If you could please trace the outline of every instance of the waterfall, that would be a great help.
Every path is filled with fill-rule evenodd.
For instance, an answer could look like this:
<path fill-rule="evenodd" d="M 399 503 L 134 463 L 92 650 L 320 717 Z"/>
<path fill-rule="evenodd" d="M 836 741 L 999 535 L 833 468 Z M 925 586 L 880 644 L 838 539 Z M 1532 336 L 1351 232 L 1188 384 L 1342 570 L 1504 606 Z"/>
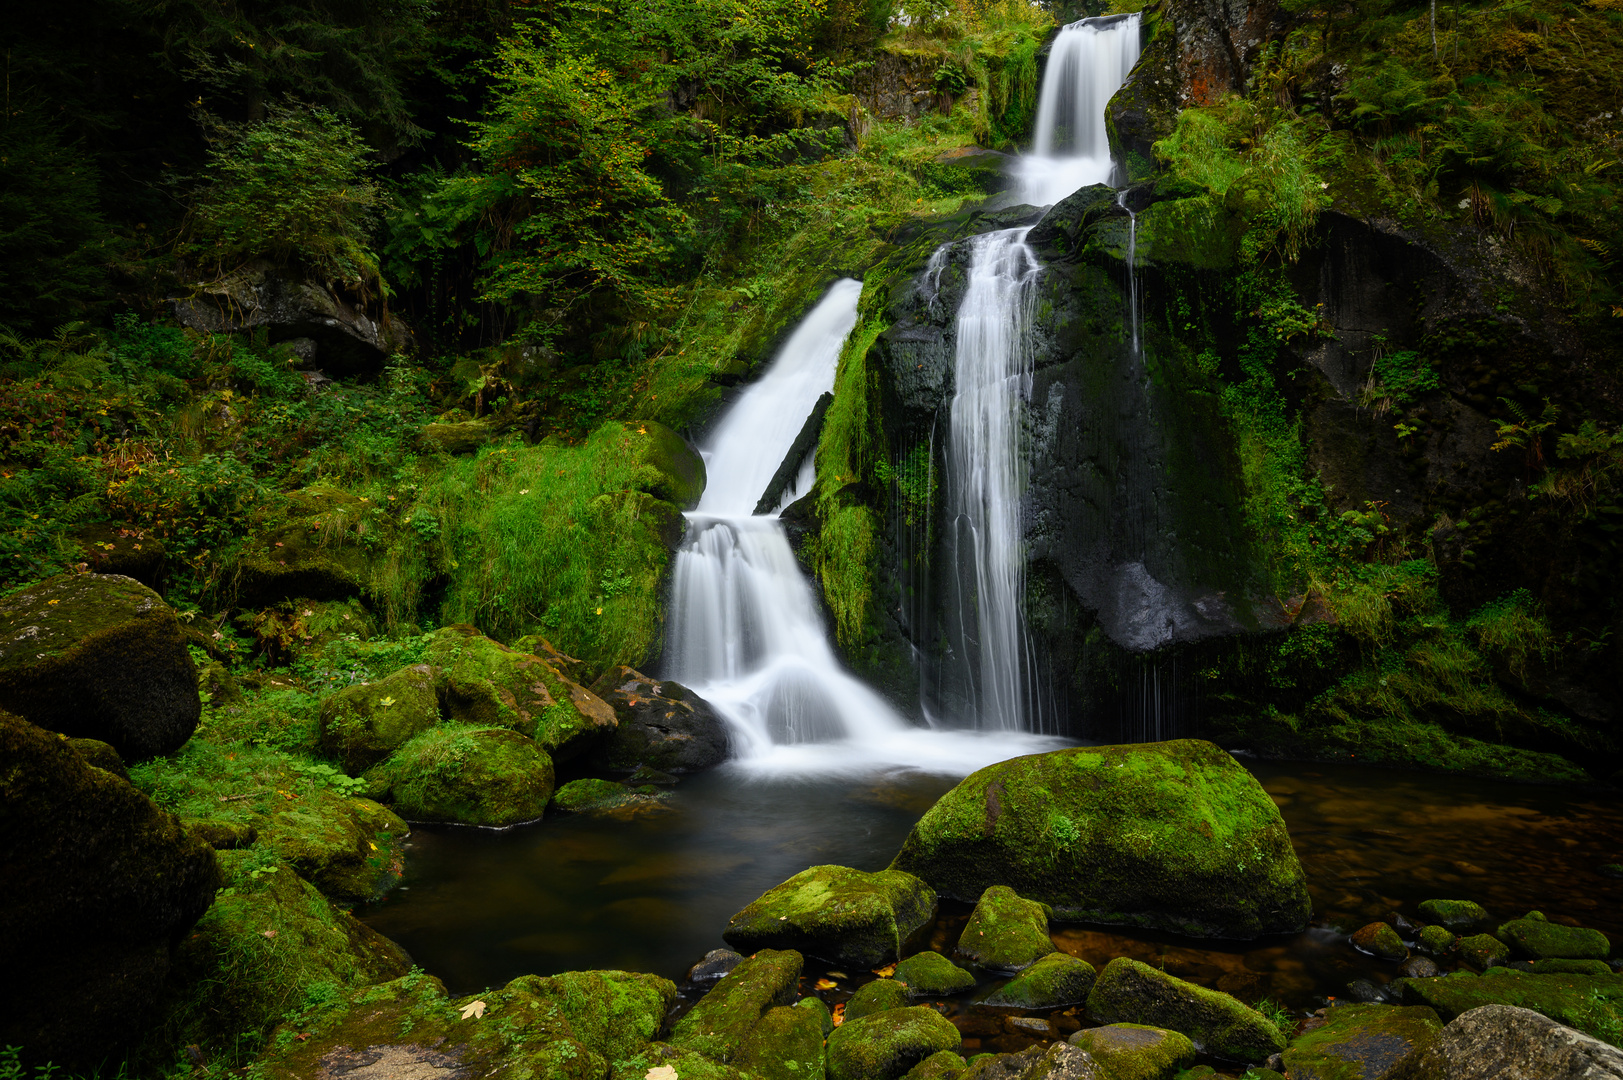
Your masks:
<path fill-rule="evenodd" d="M 1139 310 L 1136 265 L 1136 214 L 1127 203 L 1128 189 L 1124 188 L 1118 193 L 1117 202 L 1129 215 L 1129 234 L 1126 260 L 1129 282 L 1129 305 L 1132 339 L 1132 349 L 1135 357 L 1140 351 Z"/>
<path fill-rule="evenodd" d="M 1036 725 L 1028 699 L 1033 673 L 1023 615 L 1024 563 L 1020 510 L 1024 471 L 1019 435 L 1020 416 L 1030 371 L 1029 326 L 1038 261 L 1024 240 L 1029 229 L 1017 228 L 971 237 L 967 288 L 956 317 L 955 394 L 951 403 L 949 441 L 950 496 L 948 615 L 955 652 L 963 666 L 978 728 L 1002 730 L 1032 730 Z"/>
<path fill-rule="evenodd" d="M 1105 106 L 1127 78 L 1140 52 L 1140 15 L 1132 14 L 1080 20 L 1063 28 L 1053 44 L 1039 96 L 1032 153 L 1022 158 L 1019 177 L 1019 200 L 1037 206 L 1051 205 L 1087 185 L 1112 182 L 1116 167 L 1111 157 L 1105 120 Z"/>

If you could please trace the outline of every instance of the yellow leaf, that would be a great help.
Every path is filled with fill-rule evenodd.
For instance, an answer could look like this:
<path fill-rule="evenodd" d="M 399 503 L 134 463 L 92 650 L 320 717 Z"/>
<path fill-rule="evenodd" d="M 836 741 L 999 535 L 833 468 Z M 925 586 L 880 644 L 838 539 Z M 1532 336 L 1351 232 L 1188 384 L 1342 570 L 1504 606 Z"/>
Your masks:
<path fill-rule="evenodd" d="M 678 1075 L 674 1067 L 667 1065 L 650 1068 L 646 1073 L 644 1080 L 677 1080 Z"/>
<path fill-rule="evenodd" d="M 385 707 L 391 706 L 396 703 L 394 698 L 387 696 L 379 700 L 379 704 Z"/>
<path fill-rule="evenodd" d="M 873 974 L 883 978 L 891 977 L 894 973 L 897 965 L 894 963 L 873 970 Z"/>
<path fill-rule="evenodd" d="M 482 1018 L 487 1008 L 487 1003 L 482 1000 L 476 1000 L 461 1007 L 461 1018 L 465 1019 L 474 1018 Z"/>
<path fill-rule="evenodd" d="M 815 985 L 818 990 L 829 990 L 837 988 L 837 983 L 832 980 L 826 978 L 818 979 Z"/>

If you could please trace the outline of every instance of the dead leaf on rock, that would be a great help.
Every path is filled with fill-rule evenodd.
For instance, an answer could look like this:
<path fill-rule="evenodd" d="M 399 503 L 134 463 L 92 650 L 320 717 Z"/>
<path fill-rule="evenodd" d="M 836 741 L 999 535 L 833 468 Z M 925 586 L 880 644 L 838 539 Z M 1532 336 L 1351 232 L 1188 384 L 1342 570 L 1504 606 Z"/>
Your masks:
<path fill-rule="evenodd" d="M 476 1000 L 461 1007 L 461 1018 L 465 1019 L 474 1018 L 481 1018 L 484 1014 L 487 1008 L 487 1003 L 482 1000 Z"/>
<path fill-rule="evenodd" d="M 646 1073 L 644 1080 L 677 1080 L 678 1074 L 674 1067 L 667 1065 L 651 1067 Z"/>

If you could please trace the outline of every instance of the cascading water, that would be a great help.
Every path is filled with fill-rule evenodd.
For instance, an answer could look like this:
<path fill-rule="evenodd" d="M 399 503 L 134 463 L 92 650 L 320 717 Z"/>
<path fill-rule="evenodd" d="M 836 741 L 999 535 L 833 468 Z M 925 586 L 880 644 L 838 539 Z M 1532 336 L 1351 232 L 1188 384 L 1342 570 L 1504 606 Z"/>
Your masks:
<path fill-rule="evenodd" d="M 1140 53 L 1140 15 L 1133 14 L 1080 20 L 1063 28 L 1053 44 L 1039 97 L 1032 152 L 1021 159 L 1017 199 L 1035 206 L 1051 205 L 1087 185 L 1111 182 L 1117 166 L 1111 157 L 1104 115 L 1107 103 L 1125 81 Z"/>
<path fill-rule="evenodd" d="M 1129 219 L 1129 233 L 1126 262 L 1129 282 L 1129 306 L 1133 353 L 1136 357 L 1140 351 L 1139 310 L 1136 265 L 1136 214 L 1127 203 L 1129 191 L 1125 187 L 1118 195 L 1117 203 L 1127 212 Z"/>

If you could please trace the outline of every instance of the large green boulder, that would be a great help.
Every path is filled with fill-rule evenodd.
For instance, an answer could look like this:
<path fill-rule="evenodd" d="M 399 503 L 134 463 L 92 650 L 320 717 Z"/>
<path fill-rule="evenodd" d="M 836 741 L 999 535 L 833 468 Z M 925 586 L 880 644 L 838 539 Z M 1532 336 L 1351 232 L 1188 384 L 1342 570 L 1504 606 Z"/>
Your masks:
<path fill-rule="evenodd" d="M 1258 782 L 1221 749 L 1204 741 L 1179 740 L 1129 746 L 1079 747 L 1013 759 L 979 770 L 945 794 L 914 828 L 891 867 L 920 876 L 942 895 L 974 901 L 991 885 L 1008 885 L 1022 896 L 1049 904 L 1058 918 L 1153 927 L 1190 935 L 1246 938 L 1304 928 L 1312 908 L 1302 871 L 1277 808 Z"/>
<path fill-rule="evenodd" d="M 956 1051 L 962 1040 L 957 1028 L 934 1009 L 917 1006 L 892 1009 L 845 1022 L 830 1035 L 827 1044 L 827 1066 L 829 1080 L 896 1080 L 922 1061 L 943 1050 Z"/>
<path fill-rule="evenodd" d="M 281 857 L 298 873 L 328 897 L 341 903 L 356 904 L 371 901 L 397 884 L 403 872 L 404 855 L 401 846 L 410 829 L 398 814 L 368 799 L 346 797 L 318 787 L 263 818 L 255 828 L 261 844 Z"/>
<path fill-rule="evenodd" d="M 1401 981 L 1404 1004 L 1429 1006 L 1445 1021 L 1451 1021 L 1469 1011 L 1487 1005 L 1504 1005 L 1531 1010 L 1598 1038 L 1614 1038 L 1623 1028 L 1623 975 L 1538 974 L 1497 967 L 1480 976 L 1458 975 Z"/>
<path fill-rule="evenodd" d="M 974 965 L 995 972 L 1010 973 L 1022 970 L 1040 958 L 1056 951 L 1048 931 L 1049 907 L 1044 904 L 1024 899 L 1007 886 L 995 885 L 986 889 L 979 899 L 960 937 L 956 952 Z"/>
<path fill-rule="evenodd" d="M 1260 1062 L 1285 1049 L 1285 1040 L 1271 1021 L 1226 993 L 1201 987 L 1129 958 L 1120 957 L 1111 961 L 1099 974 L 1086 1004 L 1094 1019 L 1109 1023 L 1133 1023 L 1170 1029 L 1187 1035 L 1199 1050 L 1214 1055 L 1239 1061 Z"/>
<path fill-rule="evenodd" d="M 439 722 L 441 718 L 433 668 L 425 663 L 403 668 L 379 680 L 347 687 L 328 697 L 322 704 L 320 715 L 320 749 L 338 760 L 346 772 L 357 776 Z"/>
<path fill-rule="evenodd" d="M 797 951 L 763 949 L 737 966 L 717 983 L 673 1028 L 669 1042 L 676 1047 L 692 1050 L 714 1060 L 727 1063 L 732 1061 L 759 1020 L 773 1007 L 792 1005 L 796 1000 L 803 959 Z"/>
<path fill-rule="evenodd" d="M 1434 1010 L 1421 1006 L 1408 1007 L 1377 1004 L 1346 1004 L 1329 1009 L 1324 1024 L 1296 1037 L 1282 1057 L 1286 1072 L 1295 1080 L 1346 1080 L 1388 1077 L 1397 1065 L 1432 1042 L 1444 1026 Z"/>
<path fill-rule="evenodd" d="M 1086 1051 L 1106 1069 L 1112 1080 L 1169 1080 L 1180 1070 L 1194 1064 L 1196 1049 L 1189 1038 L 1178 1032 L 1150 1026 L 1131 1024 L 1113 1024 L 1077 1031 L 1068 1040 L 1069 1044 Z"/>
<path fill-rule="evenodd" d="M 758 1080 L 822 1080 L 824 1073 L 824 1037 L 820 1019 L 815 1012 L 796 1007 L 774 1007 L 764 1014 L 744 1041 L 732 1064 Z"/>
<path fill-rule="evenodd" d="M 643 473 L 638 486 L 655 497 L 685 510 L 696 508 L 706 485 L 706 474 L 703 458 L 677 432 L 662 424 L 650 420 L 636 424 L 636 432 L 643 437 L 638 446 Z"/>
<path fill-rule="evenodd" d="M 871 981 L 859 988 L 846 1004 L 844 1019 L 848 1021 L 892 1009 L 902 1008 L 911 1004 L 908 987 L 890 978 L 882 978 Z"/>
<path fill-rule="evenodd" d="M 522 734 L 506 729 L 444 723 L 414 738 L 382 764 L 367 772 L 371 794 L 408 820 L 502 827 L 541 818 L 554 790 L 554 767 L 546 751 Z"/>
<path fill-rule="evenodd" d="M 761 948 L 793 949 L 839 963 L 871 968 L 899 958 L 908 939 L 932 921 L 936 910 L 936 893 L 912 874 L 893 870 L 868 873 L 841 866 L 813 866 L 770 890 L 731 918 L 722 938 L 745 954 Z"/>
<path fill-rule="evenodd" d="M 1085 1001 L 1096 979 L 1096 972 L 1092 965 L 1080 959 L 1061 952 L 1054 952 L 1036 961 L 984 1000 L 983 1004 L 1029 1010 L 1050 1009 Z"/>
<path fill-rule="evenodd" d="M 1507 922 L 1499 927 L 1495 936 L 1510 947 L 1517 957 L 1533 960 L 1561 959 L 1578 960 L 1603 960 L 1610 956 L 1611 946 L 1607 936 L 1598 930 L 1565 926 L 1539 919 L 1524 918 Z"/>
<path fill-rule="evenodd" d="M 113 746 L 126 762 L 135 762 L 179 750 L 197 727 L 201 714 L 197 672 L 174 612 L 154 591 L 131 578 L 113 575 L 72 574 L 53 578 L 0 599 L 0 707 L 50 731 L 103 741 Z"/>
<path fill-rule="evenodd" d="M 942 955 L 932 951 L 925 951 L 908 958 L 897 965 L 894 974 L 894 980 L 906 987 L 910 997 L 941 997 L 964 992 L 974 988 L 976 981 L 974 976 Z"/>
<path fill-rule="evenodd" d="M 22 1046 L 26 1062 L 90 1071 L 107 1060 L 118 1060 L 153 1023 L 175 943 L 183 940 L 214 899 L 221 877 L 213 849 L 126 781 L 86 762 L 64 737 L 0 711 L 0 964 L 7 986 L 0 1015 L 0 1046 Z"/>

